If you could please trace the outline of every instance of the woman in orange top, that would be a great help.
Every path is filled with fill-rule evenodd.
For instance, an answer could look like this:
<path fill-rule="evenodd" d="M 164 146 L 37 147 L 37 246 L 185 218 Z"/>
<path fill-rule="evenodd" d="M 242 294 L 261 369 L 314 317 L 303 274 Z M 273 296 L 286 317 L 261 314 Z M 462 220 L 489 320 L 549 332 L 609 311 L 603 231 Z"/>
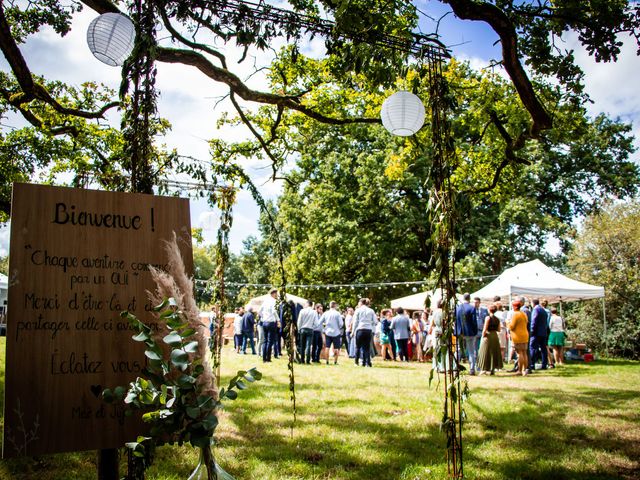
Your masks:
<path fill-rule="evenodd" d="M 520 310 L 521 305 L 518 300 L 514 300 L 512 304 L 514 311 L 513 315 L 508 325 L 510 332 L 511 340 L 514 344 L 517 355 L 518 363 L 518 374 L 525 376 L 528 372 L 527 371 L 529 361 L 528 358 L 528 347 L 529 335 L 527 327 L 527 317 L 525 313 Z"/>

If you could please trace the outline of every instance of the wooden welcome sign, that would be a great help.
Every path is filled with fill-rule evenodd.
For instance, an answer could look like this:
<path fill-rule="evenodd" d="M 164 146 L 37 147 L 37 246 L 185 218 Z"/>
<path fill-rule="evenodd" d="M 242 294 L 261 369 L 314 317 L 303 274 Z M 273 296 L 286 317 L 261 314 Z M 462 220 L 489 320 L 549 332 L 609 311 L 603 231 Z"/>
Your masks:
<path fill-rule="evenodd" d="M 3 457 L 119 447 L 141 433 L 141 419 L 125 416 L 122 406 L 104 403 L 99 396 L 103 388 L 127 385 L 139 375 L 146 362 L 142 345 L 132 340 L 128 322 L 119 313 L 127 309 L 146 322 L 153 322 L 147 292 L 156 289 L 148 270 L 150 264 L 162 269 L 167 263 L 163 240 L 170 240 L 176 231 L 188 273 L 193 272 L 189 206 L 188 200 L 139 194 L 117 193 L 24 184 L 14 184 L 12 203 L 4 426 Z"/>

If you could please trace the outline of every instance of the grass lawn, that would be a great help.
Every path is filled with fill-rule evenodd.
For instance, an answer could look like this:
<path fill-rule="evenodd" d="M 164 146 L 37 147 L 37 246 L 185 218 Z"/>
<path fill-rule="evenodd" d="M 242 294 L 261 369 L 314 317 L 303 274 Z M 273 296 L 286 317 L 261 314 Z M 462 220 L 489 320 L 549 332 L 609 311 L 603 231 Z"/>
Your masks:
<path fill-rule="evenodd" d="M 216 452 L 219 463 L 239 480 L 331 479 L 340 480 L 414 480 L 447 478 L 444 440 L 439 430 L 442 391 L 428 388 L 429 365 L 421 364 L 403 365 L 374 361 L 374 369 L 357 368 L 343 357 L 340 365 L 296 366 L 298 418 L 293 430 L 285 359 L 264 365 L 251 355 L 239 356 L 226 347 L 224 354 L 223 372 L 226 380 L 237 370 L 258 366 L 265 376 L 228 406 L 221 419 Z M 506 374 L 470 378 L 471 397 L 466 404 L 468 420 L 464 430 L 464 457 L 466 478 L 477 479 L 640 479 L 640 363 L 609 359 L 588 364 L 574 364 L 528 377 L 516 377 Z M 95 479 L 95 451 L 4 461 L 0 461 L 0 479 Z M 147 479 L 186 479 L 198 460 L 192 448 L 160 447 Z M 4 388 L 4 338 L 0 338 L 0 388 Z"/>

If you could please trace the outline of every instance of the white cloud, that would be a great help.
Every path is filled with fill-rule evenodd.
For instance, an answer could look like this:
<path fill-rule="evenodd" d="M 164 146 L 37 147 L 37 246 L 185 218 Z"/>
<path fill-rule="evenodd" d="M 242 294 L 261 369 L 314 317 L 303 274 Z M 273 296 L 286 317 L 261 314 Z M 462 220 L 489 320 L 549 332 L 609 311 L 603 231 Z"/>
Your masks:
<path fill-rule="evenodd" d="M 640 58 L 636 53 L 637 47 L 634 40 L 629 38 L 624 39 L 621 53 L 617 61 L 613 63 L 598 63 L 578 42 L 577 35 L 571 34 L 566 37 L 567 47 L 575 50 L 576 61 L 585 72 L 585 89 L 595 103 L 587 107 L 593 113 L 605 112 L 613 116 L 619 116 L 624 118 L 637 119 L 640 115 L 640 96 L 637 85 L 634 80 L 640 69 Z"/>
<path fill-rule="evenodd" d="M 495 74 L 501 77 L 506 80 L 511 81 L 506 71 L 501 64 L 496 64 L 495 61 L 475 56 L 469 56 L 463 53 L 462 53 L 456 57 L 460 60 L 468 62 L 471 68 L 478 71 L 484 70 Z"/>
<path fill-rule="evenodd" d="M 575 50 L 575 57 L 578 64 L 585 73 L 585 90 L 589 95 L 593 103 L 587 105 L 588 112 L 594 116 L 600 113 L 605 113 L 611 117 L 618 118 L 633 125 L 636 147 L 640 149 L 640 96 L 635 79 L 640 71 L 640 58 L 636 52 L 637 46 L 632 38 L 625 38 L 622 49 L 617 61 L 612 63 L 598 63 L 584 48 L 580 46 L 576 34 L 566 36 L 567 47 Z"/>

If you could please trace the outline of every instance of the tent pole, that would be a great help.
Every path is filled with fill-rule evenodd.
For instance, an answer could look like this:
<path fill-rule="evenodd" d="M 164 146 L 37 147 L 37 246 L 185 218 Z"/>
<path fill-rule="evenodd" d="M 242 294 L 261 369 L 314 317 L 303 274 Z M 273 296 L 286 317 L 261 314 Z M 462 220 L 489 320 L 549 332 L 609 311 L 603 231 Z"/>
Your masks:
<path fill-rule="evenodd" d="M 603 319 L 604 329 L 604 334 L 605 350 L 605 354 L 608 354 L 608 350 L 607 329 L 606 311 L 605 304 L 605 298 L 603 295 L 602 300 Z"/>

